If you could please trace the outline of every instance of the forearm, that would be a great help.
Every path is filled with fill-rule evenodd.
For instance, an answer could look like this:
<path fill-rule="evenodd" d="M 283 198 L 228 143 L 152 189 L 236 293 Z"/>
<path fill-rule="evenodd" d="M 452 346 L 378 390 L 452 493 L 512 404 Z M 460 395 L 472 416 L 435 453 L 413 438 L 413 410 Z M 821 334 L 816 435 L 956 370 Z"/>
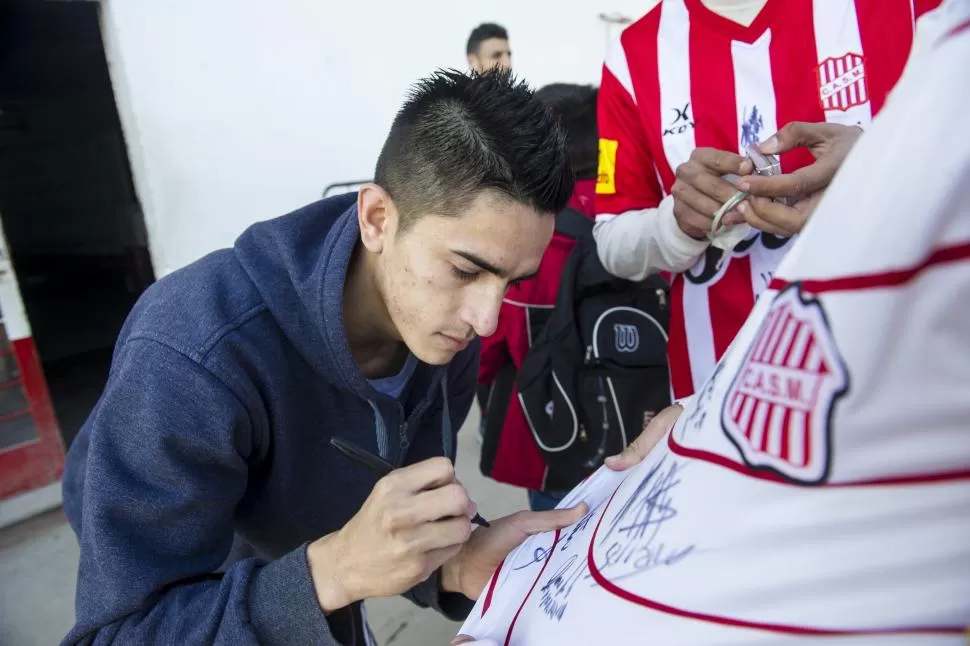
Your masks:
<path fill-rule="evenodd" d="M 306 551 L 306 558 L 315 595 L 320 608 L 325 615 L 329 615 L 360 600 L 350 592 L 352 583 L 346 580 L 346 575 L 341 573 L 340 568 L 341 560 L 337 544 L 338 540 L 338 533 L 333 533 L 308 544 Z"/>
<path fill-rule="evenodd" d="M 314 542 L 306 550 L 316 599 L 323 614 L 332 620 L 334 614 L 363 599 L 354 591 L 359 588 L 354 579 L 355 573 L 340 567 L 341 558 L 333 534 Z M 431 607 L 455 622 L 464 619 L 473 605 L 472 601 L 459 591 L 456 572 L 447 565 L 436 571 L 427 579 L 403 593 L 404 597 L 421 607 Z"/>
<path fill-rule="evenodd" d="M 614 275 L 630 280 L 642 280 L 653 274 L 663 271 L 679 273 L 691 267 L 707 249 L 709 241 L 692 239 L 679 228 L 673 214 L 673 197 L 667 196 L 657 208 L 625 212 L 607 220 L 598 221 L 593 229 L 600 260 L 608 271 Z"/>
<path fill-rule="evenodd" d="M 237 563 L 217 578 L 158 587 L 163 592 L 139 604 L 132 604 L 118 594 L 119 588 L 108 581 L 98 581 L 87 575 L 83 561 L 78 590 L 77 622 L 64 644 L 157 643 L 199 644 L 228 643 L 241 645 L 311 643 L 333 646 L 351 642 L 353 635 L 352 619 L 346 616 L 326 618 L 318 607 L 302 547 L 276 561 L 266 564 L 254 559 L 246 559 Z"/>

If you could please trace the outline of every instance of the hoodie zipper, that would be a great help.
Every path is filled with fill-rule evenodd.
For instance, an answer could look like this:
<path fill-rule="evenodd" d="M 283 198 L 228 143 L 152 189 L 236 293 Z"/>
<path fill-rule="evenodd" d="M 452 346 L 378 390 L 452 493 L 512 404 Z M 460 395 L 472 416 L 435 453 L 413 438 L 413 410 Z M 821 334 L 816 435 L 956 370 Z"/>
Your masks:
<path fill-rule="evenodd" d="M 399 453 L 396 465 L 400 466 L 403 462 L 411 443 L 408 434 L 409 424 L 417 419 L 426 412 L 430 404 L 430 398 L 426 398 L 412 413 L 410 418 L 406 418 L 404 409 L 400 402 L 395 400 L 398 408 L 399 418 L 403 421 L 398 425 L 399 439 Z"/>
<path fill-rule="evenodd" d="M 434 399 L 436 395 L 431 395 L 425 397 L 415 410 L 411 414 L 409 418 L 406 417 L 403 405 L 398 400 L 384 396 L 381 398 L 388 399 L 392 399 L 397 407 L 397 411 L 400 419 L 402 420 L 397 427 L 399 435 L 399 451 L 393 462 L 397 468 L 403 464 L 406 455 L 411 443 L 408 437 L 408 431 L 410 424 L 421 417 L 427 410 Z M 389 443 L 392 438 L 388 438 Z M 378 407 L 377 413 L 380 414 Z"/>
<path fill-rule="evenodd" d="M 399 441 L 400 451 L 398 463 L 402 465 L 410 445 L 407 431 L 408 427 L 404 409 L 400 402 L 397 402 L 399 415 L 402 421 L 399 425 Z"/>

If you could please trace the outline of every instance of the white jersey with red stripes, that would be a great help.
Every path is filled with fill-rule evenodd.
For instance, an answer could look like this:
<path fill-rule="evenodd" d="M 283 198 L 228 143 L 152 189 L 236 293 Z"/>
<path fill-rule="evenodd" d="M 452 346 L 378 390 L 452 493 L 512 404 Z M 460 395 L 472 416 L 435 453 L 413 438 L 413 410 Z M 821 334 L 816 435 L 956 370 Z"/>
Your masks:
<path fill-rule="evenodd" d="M 734 343 L 671 430 L 643 462 L 624 474 L 602 469 L 566 497 L 565 506 L 585 499 L 591 511 L 580 523 L 556 533 L 531 537 L 501 565 L 474 609 L 462 632 L 510 646 L 613 644 L 746 645 L 813 643 L 821 645 L 966 644 L 970 622 L 970 110 L 970 80 L 953 72 L 970 68 L 970 3 L 960 0 L 950 19 L 956 23 L 908 73 L 879 118 L 857 144 L 812 219 L 758 301 Z"/>
<path fill-rule="evenodd" d="M 671 191 L 677 169 L 697 146 L 739 152 L 771 135 L 788 122 L 800 121 L 866 125 L 881 108 L 901 73 L 911 47 L 915 20 L 939 1 L 885 0 L 769 0 L 750 26 L 744 27 L 709 10 L 701 0 L 665 0 L 624 32 L 605 63 L 599 101 L 600 173 L 597 188 L 597 221 L 604 221 L 630 211 L 653 208 Z M 674 277 L 669 351 L 674 397 L 690 396 L 710 375 L 789 248 L 792 240 L 754 231 L 720 264 L 721 251 L 710 247 L 691 269 Z M 803 149 L 780 156 L 783 172 L 791 172 L 814 159 Z"/>

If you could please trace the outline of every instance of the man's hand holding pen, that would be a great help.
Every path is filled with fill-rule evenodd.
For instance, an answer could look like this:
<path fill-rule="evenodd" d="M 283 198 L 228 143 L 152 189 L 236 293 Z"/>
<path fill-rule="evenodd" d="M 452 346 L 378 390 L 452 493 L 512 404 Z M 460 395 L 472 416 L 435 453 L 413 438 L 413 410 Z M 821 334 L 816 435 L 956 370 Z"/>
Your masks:
<path fill-rule="evenodd" d="M 363 599 L 400 594 L 427 579 L 441 567 L 441 588 L 446 592 L 459 592 L 472 599 L 477 598 L 493 571 L 509 553 L 530 535 L 566 527 L 580 520 L 586 512 L 586 505 L 546 512 L 520 512 L 495 521 L 474 531 L 471 520 L 477 513 L 477 507 L 456 477 L 453 464 L 447 458 L 437 457 L 394 470 L 379 480 L 360 510 L 343 528 L 310 544 L 307 553 L 311 575 L 321 607 L 328 613 Z"/>

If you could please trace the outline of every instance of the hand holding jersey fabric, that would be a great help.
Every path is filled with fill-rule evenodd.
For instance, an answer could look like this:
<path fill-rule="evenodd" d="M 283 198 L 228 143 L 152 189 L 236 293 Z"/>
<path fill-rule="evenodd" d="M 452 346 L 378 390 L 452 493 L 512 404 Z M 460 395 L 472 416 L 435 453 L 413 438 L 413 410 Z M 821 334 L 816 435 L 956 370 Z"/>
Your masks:
<path fill-rule="evenodd" d="M 605 462 L 607 467 L 616 471 L 623 471 L 641 462 L 657 444 L 676 421 L 684 410 L 682 404 L 674 404 L 661 411 L 649 421 L 641 433 L 621 454 L 607 458 Z"/>
<path fill-rule="evenodd" d="M 460 592 L 472 600 L 478 597 L 492 575 L 511 551 L 520 546 L 529 536 L 557 530 L 571 525 L 587 514 L 587 507 L 581 503 L 573 507 L 541 512 L 522 511 L 493 521 L 490 527 L 477 529 L 463 546 L 453 562 L 446 565 L 442 575 L 442 585 L 445 590 Z"/>

